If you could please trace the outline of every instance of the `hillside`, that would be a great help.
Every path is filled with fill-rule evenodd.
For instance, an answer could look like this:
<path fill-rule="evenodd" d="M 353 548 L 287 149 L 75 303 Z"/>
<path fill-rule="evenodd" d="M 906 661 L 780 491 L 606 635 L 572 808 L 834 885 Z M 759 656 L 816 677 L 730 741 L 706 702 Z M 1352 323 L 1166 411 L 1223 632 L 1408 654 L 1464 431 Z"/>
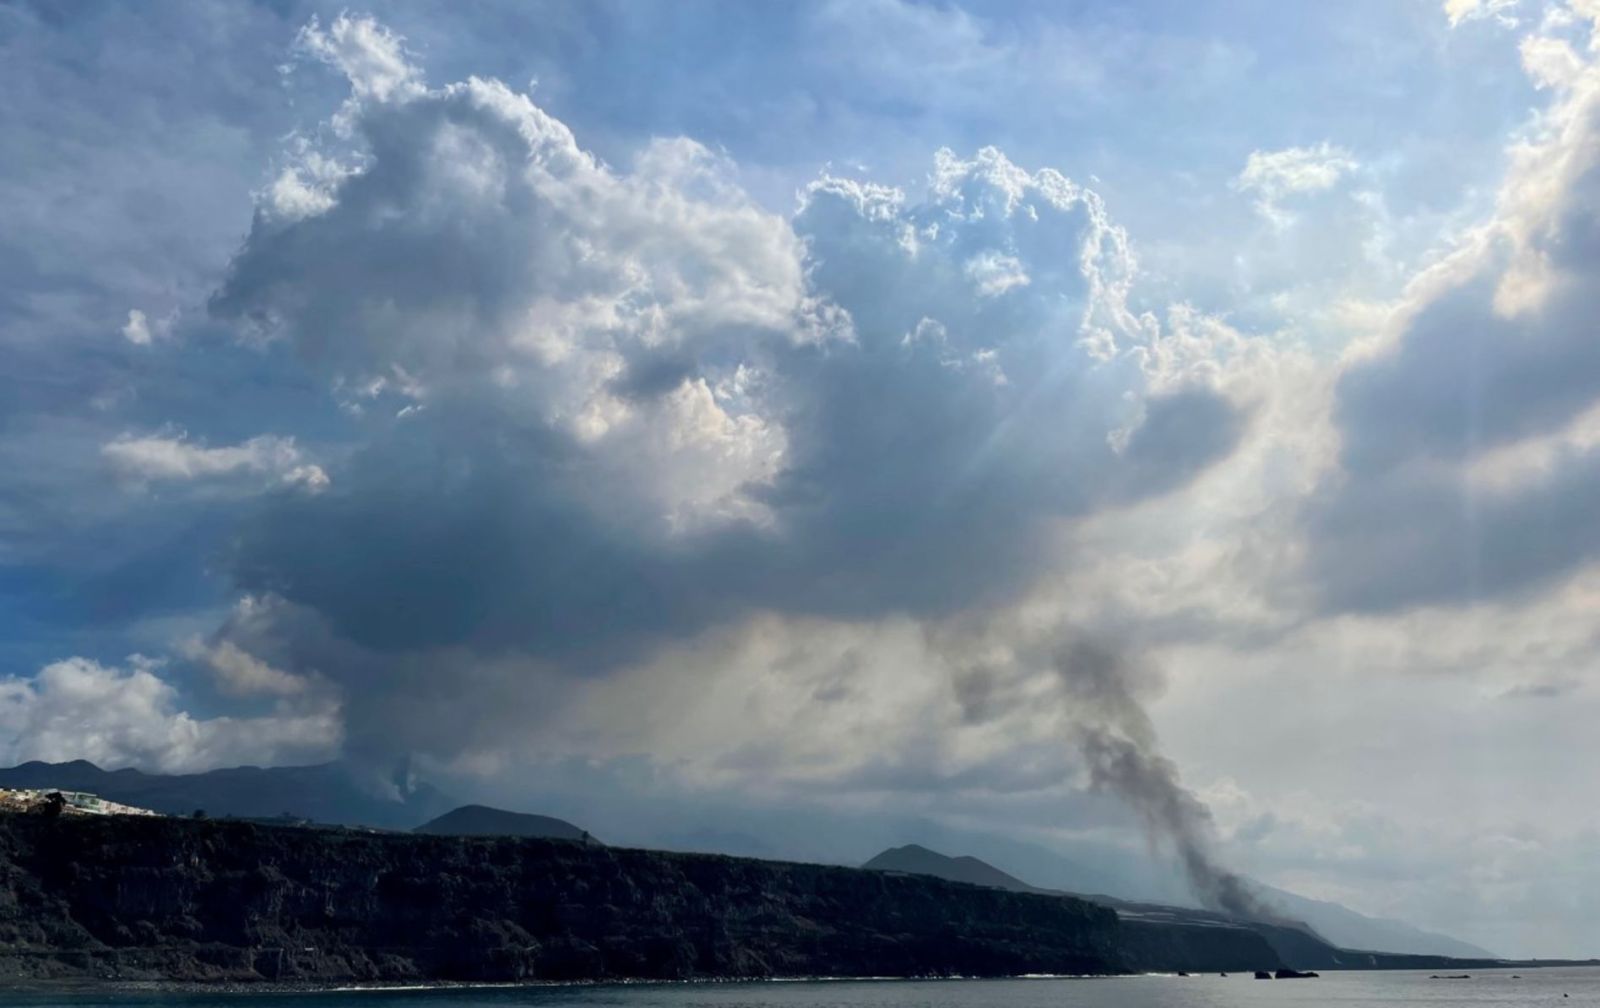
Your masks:
<path fill-rule="evenodd" d="M 452 810 L 414 829 L 413 833 L 455 836 L 495 836 L 558 839 L 597 843 L 588 832 L 565 820 L 539 815 L 513 812 L 481 805 L 465 805 Z"/>
<path fill-rule="evenodd" d="M 967 856 L 950 857 L 916 844 L 887 849 L 862 865 L 863 869 L 927 875 L 949 880 L 1019 892 L 1049 892 L 1028 884 L 975 857 Z"/>
<path fill-rule="evenodd" d="M 1084 899 L 966 884 L 915 874 L 600 846 L 550 839 L 453 836 L 274 826 L 249 822 L 148 817 L 0 814 L 0 984 L 40 980 L 158 980 L 305 983 L 666 979 L 790 976 L 993 976 L 1023 974 L 1279 969 L 1479 969 L 1494 966 L 1559 965 L 1352 952 L 1332 947 L 1305 931 L 1193 912 L 1128 904 L 1118 912 Z"/>
<path fill-rule="evenodd" d="M 86 978 L 335 983 L 440 980 L 491 981 L 823 975 L 939 976 L 1125 972 L 1116 915 L 1088 902 L 846 868 L 613 848 L 540 839 L 455 837 L 276 827 L 236 821 L 111 817 L 57 818 L 0 814 L 0 981 Z M 1270 951 L 1262 948 L 1252 957 L 1270 967 Z"/>
<path fill-rule="evenodd" d="M 914 844 L 887 849 L 862 865 L 868 869 L 918 874 L 1019 892 L 1049 893 L 1080 896 L 1117 910 L 1124 923 L 1134 928 L 1190 928 L 1247 926 L 1261 933 L 1283 959 L 1298 968 L 1337 968 L 1349 959 L 1348 948 L 1380 953 L 1488 960 L 1492 955 L 1470 944 L 1410 927 L 1399 922 L 1367 918 L 1338 905 L 1309 900 L 1279 890 L 1267 889 L 1269 896 L 1291 921 L 1304 921 L 1309 930 L 1277 924 L 1239 921 L 1220 914 L 1192 908 L 1125 900 L 1107 896 L 1073 894 L 1034 886 L 971 855 L 954 857 Z M 1324 931 L 1324 921 L 1334 926 Z"/>
<path fill-rule="evenodd" d="M 1233 947 L 1267 946 L 1278 959 L 1297 968 L 1338 968 L 1338 950 L 1296 928 L 1236 920 L 1220 914 L 1162 905 L 1133 903 L 1102 896 L 1084 897 L 1035 887 L 972 856 L 953 857 L 913 844 L 886 850 L 864 864 L 863 869 L 939 878 L 1003 890 L 1089 899 L 1116 911 L 1120 921 L 1125 958 L 1139 970 L 1232 971 L 1257 969 L 1247 959 L 1219 956 L 1219 940 Z"/>
<path fill-rule="evenodd" d="M 1428 931 L 1397 920 L 1367 916 L 1335 903 L 1311 899 L 1271 887 L 1262 887 L 1268 898 L 1290 916 L 1305 921 L 1330 941 L 1341 946 L 1404 953 L 1438 955 L 1471 958 L 1493 958 L 1493 952 L 1450 936 Z"/>
<path fill-rule="evenodd" d="M 322 823 L 358 825 L 406 830 L 450 808 L 455 803 L 427 785 L 409 789 L 402 797 L 393 786 L 376 778 L 369 780 L 350 767 L 336 763 L 294 767 L 237 767 L 192 774 L 168 775 L 144 773 L 135 769 L 105 770 L 83 759 L 64 763 L 31 762 L 0 770 L 0 788 L 56 788 L 90 792 L 110 800 L 185 817 L 200 809 L 211 817 L 270 818 L 286 815 Z"/>
<path fill-rule="evenodd" d="M 199 808 L 212 817 L 272 819 L 285 814 L 315 822 L 418 830 L 459 835 L 538 836 L 581 840 L 584 830 L 565 820 L 468 805 L 446 812 L 455 803 L 426 784 L 403 792 L 339 763 L 297 767 L 238 767 L 196 774 L 160 775 L 129 769 L 108 771 L 82 760 L 64 763 L 32 762 L 0 770 L 0 788 L 48 787 L 87 791 L 114 801 L 184 817 Z M 1058 887 L 1036 886 L 975 857 L 949 858 L 920 845 L 892 848 L 867 863 L 869 867 L 917 873 L 1018 892 L 1094 892 L 1093 871 L 1043 850 L 1011 845 L 1026 870 Z M 1269 889 L 1274 901 L 1291 917 L 1303 920 L 1335 946 L 1417 954 L 1489 958 L 1482 949 L 1398 922 L 1366 917 L 1340 906 Z M 1127 901 L 1094 896 L 1108 905 L 1125 905 Z"/>
<path fill-rule="evenodd" d="M 964 851 L 1032 887 L 1149 904 L 1194 907 L 1191 894 L 1172 867 L 1145 853 L 1131 852 L 1108 844 L 1077 839 L 1065 842 L 1063 851 L 987 832 L 951 830 L 923 821 L 914 828 L 919 843 L 928 848 Z M 1303 921 L 1334 944 L 1349 948 L 1378 949 L 1410 954 L 1492 958 L 1493 952 L 1448 935 L 1425 930 L 1401 921 L 1365 915 L 1333 902 L 1312 899 L 1259 883 L 1259 888 L 1286 917 Z"/>

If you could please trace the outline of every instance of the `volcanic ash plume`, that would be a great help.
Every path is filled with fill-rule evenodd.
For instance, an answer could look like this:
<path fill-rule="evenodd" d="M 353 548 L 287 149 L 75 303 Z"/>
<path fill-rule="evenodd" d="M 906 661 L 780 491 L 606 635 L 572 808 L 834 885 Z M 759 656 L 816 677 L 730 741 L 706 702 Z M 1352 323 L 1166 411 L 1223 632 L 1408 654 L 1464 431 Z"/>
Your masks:
<path fill-rule="evenodd" d="M 1243 917 L 1268 919 L 1275 916 L 1250 890 L 1245 881 L 1219 864 L 1211 848 L 1212 818 L 1204 803 L 1180 783 L 1176 765 L 1160 753 L 1154 726 L 1132 691 L 1140 671 L 1118 652 L 1098 644 L 1078 641 L 1059 649 L 1053 662 L 1068 695 L 1069 713 L 1093 788 L 1116 793 L 1139 814 L 1153 842 L 1170 849 L 1177 857 L 1195 896 L 1204 906 Z"/>

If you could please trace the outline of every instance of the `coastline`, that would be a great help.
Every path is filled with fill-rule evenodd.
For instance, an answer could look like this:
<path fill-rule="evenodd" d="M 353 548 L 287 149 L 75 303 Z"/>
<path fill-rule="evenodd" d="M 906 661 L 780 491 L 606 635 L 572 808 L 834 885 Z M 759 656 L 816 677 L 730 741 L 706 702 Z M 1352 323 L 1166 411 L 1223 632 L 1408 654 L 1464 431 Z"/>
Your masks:
<path fill-rule="evenodd" d="M 1118 974 L 1021 974 L 1010 976 L 962 976 L 826 975 L 698 977 L 679 979 L 635 978 L 504 981 L 403 981 L 360 984 L 326 984 L 309 981 L 259 981 L 129 980 L 71 977 L 0 983 L 0 996 L 7 994 L 114 993 L 263 995 L 286 994 L 331 994 L 421 992 L 431 991 L 665 986 L 669 987 L 822 983 L 916 983 L 1120 979 L 1138 976 L 1177 976 L 1164 973 L 1122 973 Z"/>
<path fill-rule="evenodd" d="M 9 995 L 200 995 L 241 996 L 382 994 L 466 991 L 658 987 L 711 987 L 729 985 L 892 983 L 982 983 L 1151 979 L 1202 980 L 1211 976 L 1158 971 L 1108 974 L 1022 974 L 1003 976 L 962 976 L 824 975 L 699 977 L 680 979 L 629 978 L 578 980 L 376 982 L 367 984 L 325 984 L 308 981 L 210 981 L 94 979 L 78 977 L 0 984 L 0 1004 Z M 1575 969 L 1600 971 L 1600 960 L 1584 961 L 1548 961 L 1538 966 L 1522 963 L 1474 971 L 1474 979 L 1521 979 L 1512 970 Z M 1426 970 L 1351 969 L 1330 971 L 1326 976 L 1407 975 L 1424 978 Z M 1230 979 L 1247 980 L 1245 974 L 1236 974 Z"/>
<path fill-rule="evenodd" d="M 1029 978 L 1302 970 L 1476 971 L 1600 965 L 1594 960 L 1472 960 L 1337 949 L 1308 932 L 1273 922 L 1177 925 L 1122 919 L 1113 909 L 1070 896 L 980 887 L 923 875 L 674 852 L 597 847 L 560 840 L 370 834 L 220 821 L 61 819 L 0 815 L 0 866 L 13 884 L 14 900 L 0 915 L 10 940 L 0 951 L 0 988 L 17 991 L 283 992 L 581 986 L 601 984 L 862 981 L 890 979 Z"/>

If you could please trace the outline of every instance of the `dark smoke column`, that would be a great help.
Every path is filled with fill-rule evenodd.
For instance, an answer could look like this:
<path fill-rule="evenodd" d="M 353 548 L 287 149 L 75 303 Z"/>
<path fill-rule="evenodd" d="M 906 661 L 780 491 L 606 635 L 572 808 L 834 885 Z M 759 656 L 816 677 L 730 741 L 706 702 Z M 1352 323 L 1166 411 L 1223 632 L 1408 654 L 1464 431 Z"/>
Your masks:
<path fill-rule="evenodd" d="M 1062 678 L 1071 719 L 1094 789 L 1115 792 L 1137 812 L 1151 836 L 1177 855 L 1194 895 L 1205 907 L 1248 918 L 1273 918 L 1240 877 L 1218 864 L 1211 849 L 1212 818 L 1204 803 L 1180 783 L 1176 765 L 1160 753 L 1154 726 L 1132 690 L 1139 670 L 1118 652 L 1098 643 L 1077 640 L 1056 650 L 1053 665 Z"/>

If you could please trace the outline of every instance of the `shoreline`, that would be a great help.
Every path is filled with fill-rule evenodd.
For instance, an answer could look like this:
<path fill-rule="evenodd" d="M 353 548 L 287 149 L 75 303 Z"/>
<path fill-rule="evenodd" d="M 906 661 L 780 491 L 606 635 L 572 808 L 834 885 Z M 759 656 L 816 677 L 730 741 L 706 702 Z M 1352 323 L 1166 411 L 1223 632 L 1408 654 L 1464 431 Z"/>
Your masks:
<path fill-rule="evenodd" d="M 618 978 L 587 980 L 464 981 L 407 981 L 360 983 L 336 983 L 221 980 L 215 981 L 90 979 L 79 977 L 31 980 L 20 983 L 0 983 L 0 993 L 108 993 L 243 994 L 329 994 L 421 992 L 430 991 L 655 986 L 708 986 L 730 984 L 965 982 L 1029 980 L 1081 980 L 1173 975 L 1160 973 L 1124 974 L 1023 974 L 1004 976 L 895 976 L 891 975 L 831 976 L 827 975 L 698 977 L 686 979 Z"/>
<path fill-rule="evenodd" d="M 951 983 L 1027 981 L 1118 980 L 1141 978 L 1204 979 L 1214 974 L 1184 975 L 1170 972 L 1152 971 L 1136 973 L 1098 974 L 1022 974 L 1003 976 L 901 976 L 879 975 L 844 976 L 812 975 L 760 977 L 699 977 L 687 979 L 621 978 L 578 980 L 377 982 L 367 984 L 266 981 L 99 980 L 80 978 L 33 980 L 23 983 L 0 983 L 0 999 L 9 994 L 177 994 L 245 996 L 423 993 L 441 991 L 497 990 L 658 986 L 708 986 L 734 984 Z M 1600 969 L 1600 961 L 1564 961 L 1541 964 L 1520 963 L 1479 970 L 1473 974 L 1489 977 L 1517 970 L 1552 969 Z M 1358 974 L 1423 974 L 1425 970 L 1353 969 L 1328 971 L 1325 975 Z M 1242 972 L 1229 978 L 1248 979 Z"/>

